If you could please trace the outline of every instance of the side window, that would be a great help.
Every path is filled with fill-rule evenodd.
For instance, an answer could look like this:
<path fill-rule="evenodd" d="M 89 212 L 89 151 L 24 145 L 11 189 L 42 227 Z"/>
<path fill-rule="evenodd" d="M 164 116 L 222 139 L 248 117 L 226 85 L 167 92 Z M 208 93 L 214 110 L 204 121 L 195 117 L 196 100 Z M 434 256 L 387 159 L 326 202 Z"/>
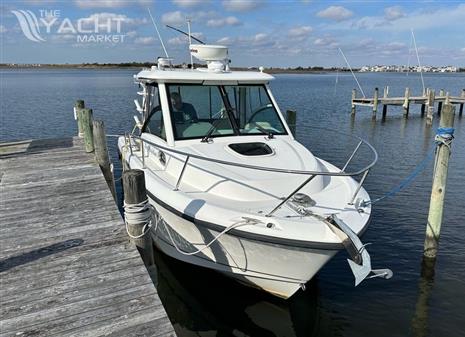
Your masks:
<path fill-rule="evenodd" d="M 143 128 L 143 132 L 151 133 L 165 140 L 166 140 L 166 136 L 165 129 L 159 96 L 158 87 L 154 86 L 147 87 L 148 94 L 147 99 L 147 112 L 148 116 Z"/>

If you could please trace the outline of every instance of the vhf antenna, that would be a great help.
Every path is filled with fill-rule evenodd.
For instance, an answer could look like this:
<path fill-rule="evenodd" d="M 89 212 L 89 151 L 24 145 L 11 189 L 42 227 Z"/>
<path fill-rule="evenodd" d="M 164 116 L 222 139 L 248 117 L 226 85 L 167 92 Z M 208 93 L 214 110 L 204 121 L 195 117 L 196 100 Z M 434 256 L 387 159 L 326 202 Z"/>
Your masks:
<path fill-rule="evenodd" d="M 185 32 L 179 29 L 169 25 L 167 25 L 165 26 L 176 31 L 189 37 L 190 37 L 190 39 L 194 40 L 200 43 L 200 44 L 204 44 L 206 43 L 202 41 L 194 36 L 192 36 L 192 35 Z"/>
<path fill-rule="evenodd" d="M 189 47 L 189 51 L 191 63 L 191 68 L 193 71 L 194 67 L 193 60 L 193 56 L 191 52 L 190 51 L 190 45 L 192 44 L 191 27 L 190 23 L 191 23 L 190 19 L 188 17 L 187 21 L 188 29 Z"/>
<path fill-rule="evenodd" d="M 169 58 L 169 56 L 162 39 L 155 21 L 151 13 L 149 8 L 147 8 L 149 14 L 156 31 L 159 39 L 161 43 L 162 47 L 167 58 Z"/>

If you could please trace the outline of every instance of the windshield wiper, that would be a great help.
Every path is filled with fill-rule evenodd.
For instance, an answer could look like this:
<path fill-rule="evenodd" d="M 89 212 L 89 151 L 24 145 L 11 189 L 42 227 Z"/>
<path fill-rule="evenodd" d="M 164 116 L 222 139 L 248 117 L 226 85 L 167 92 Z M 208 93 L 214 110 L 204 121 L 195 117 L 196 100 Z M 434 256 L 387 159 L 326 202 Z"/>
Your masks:
<path fill-rule="evenodd" d="M 256 122 L 254 122 L 254 127 L 260 131 L 264 134 L 268 136 L 269 139 L 273 139 L 274 138 L 274 134 L 272 130 L 268 129 L 265 128 L 260 125 Z"/>
<path fill-rule="evenodd" d="M 205 136 L 202 138 L 201 142 L 203 143 L 207 143 L 210 141 L 211 137 L 211 136 L 216 129 L 219 123 L 222 119 L 220 118 L 218 119 L 216 119 L 212 124 L 212 125 Z"/>

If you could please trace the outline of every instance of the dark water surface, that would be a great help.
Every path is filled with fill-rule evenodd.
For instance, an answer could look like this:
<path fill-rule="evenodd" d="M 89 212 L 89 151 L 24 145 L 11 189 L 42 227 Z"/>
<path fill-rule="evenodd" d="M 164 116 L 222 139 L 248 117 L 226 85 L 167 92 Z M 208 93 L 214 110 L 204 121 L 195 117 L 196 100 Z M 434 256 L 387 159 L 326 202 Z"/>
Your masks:
<path fill-rule="evenodd" d="M 308 284 L 306 292 L 300 291 L 287 302 L 238 284 L 216 273 L 175 261 L 161 254 L 157 256 L 157 287 L 166 309 L 180 336 L 461 336 L 465 336 L 465 202 L 465 120 L 457 116 L 455 120 L 455 140 L 450 164 L 440 248 L 434 277 L 424 279 L 420 275 L 424 235 L 431 187 L 432 164 L 406 189 L 393 198 L 384 200 L 374 206 L 372 222 L 362 241 L 372 243 L 369 247 L 374 267 L 390 267 L 395 274 L 391 280 L 368 280 L 353 288 L 353 277 L 346 262 L 346 253 L 341 252 Z M 297 138 L 319 156 L 342 166 L 355 143 L 336 131 L 364 136 L 379 152 L 379 161 L 368 177 L 365 186 L 372 198 L 381 196 L 402 180 L 430 151 L 438 121 L 436 114 L 433 127 L 427 127 L 419 112 L 419 106 L 412 105 L 409 119 L 403 119 L 401 107 L 390 107 L 386 121 L 372 121 L 370 109 L 359 107 L 355 119 L 349 116 L 351 91 L 355 84 L 350 75 L 340 76 L 336 87 L 334 74 L 315 75 L 278 75 L 272 86 L 281 109 L 296 109 L 298 113 Z M 1 140 L 70 136 L 76 134 L 76 123 L 73 118 L 72 107 L 76 99 L 83 99 L 94 111 L 94 117 L 105 120 L 107 133 L 116 134 L 130 130 L 133 124 L 135 91 L 132 76 L 135 70 L 86 70 L 69 69 L 65 70 L 1 70 Z M 390 95 L 401 96 L 406 86 L 411 87 L 413 96 L 421 92 L 421 84 L 418 74 L 360 74 L 359 79 L 367 95 L 371 95 L 374 87 L 391 86 Z M 437 90 L 444 88 L 456 96 L 465 85 L 465 74 L 425 74 L 425 85 Z M 109 138 L 112 157 L 116 159 L 115 138 Z M 367 163 L 362 151 L 353 167 Z M 120 164 L 115 162 L 117 178 L 121 172 Z"/>

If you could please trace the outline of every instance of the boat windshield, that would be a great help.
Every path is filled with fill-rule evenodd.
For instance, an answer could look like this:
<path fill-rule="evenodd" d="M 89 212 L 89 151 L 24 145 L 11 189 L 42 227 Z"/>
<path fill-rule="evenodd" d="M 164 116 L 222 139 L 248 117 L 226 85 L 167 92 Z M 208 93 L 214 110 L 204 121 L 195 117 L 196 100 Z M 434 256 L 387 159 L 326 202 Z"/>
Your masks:
<path fill-rule="evenodd" d="M 286 133 L 284 126 L 270 98 L 264 85 L 185 85 L 171 84 L 167 86 L 170 106 L 170 111 L 174 134 L 176 140 L 237 135 L 270 134 L 281 135 Z"/>

